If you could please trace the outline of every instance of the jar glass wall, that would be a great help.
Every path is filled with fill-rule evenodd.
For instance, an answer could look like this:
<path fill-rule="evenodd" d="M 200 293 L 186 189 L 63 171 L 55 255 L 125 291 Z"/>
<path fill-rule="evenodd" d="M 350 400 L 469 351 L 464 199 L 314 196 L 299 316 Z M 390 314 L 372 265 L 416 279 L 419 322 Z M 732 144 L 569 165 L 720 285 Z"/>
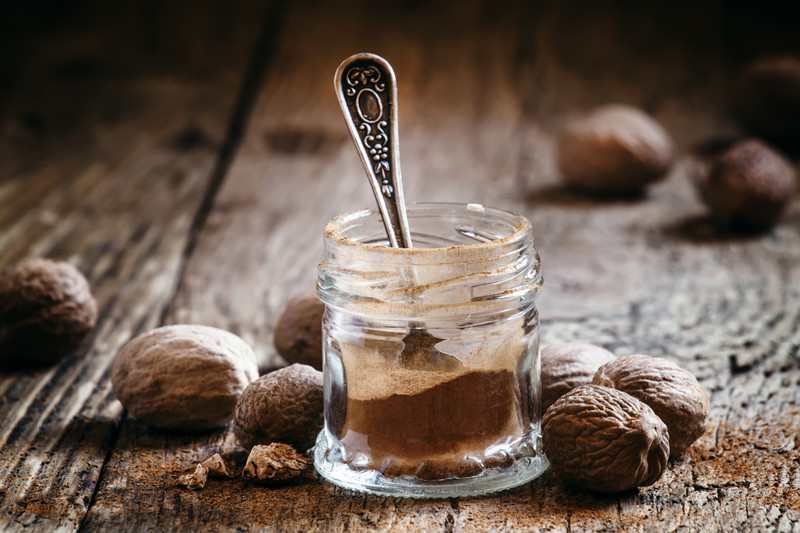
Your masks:
<path fill-rule="evenodd" d="M 449 497 L 474 495 L 510 488 L 529 481 L 545 470 L 548 463 L 541 451 L 539 400 L 539 321 L 535 303 L 542 281 L 538 256 L 534 248 L 532 230 L 527 219 L 512 213 L 475 204 L 417 204 L 409 206 L 408 215 L 414 249 L 389 248 L 381 219 L 375 211 L 362 211 L 334 218 L 325 228 L 325 257 L 319 268 L 317 294 L 327 307 L 323 320 L 325 424 L 315 447 L 315 466 L 324 478 L 346 488 L 382 494 L 412 497 Z"/>

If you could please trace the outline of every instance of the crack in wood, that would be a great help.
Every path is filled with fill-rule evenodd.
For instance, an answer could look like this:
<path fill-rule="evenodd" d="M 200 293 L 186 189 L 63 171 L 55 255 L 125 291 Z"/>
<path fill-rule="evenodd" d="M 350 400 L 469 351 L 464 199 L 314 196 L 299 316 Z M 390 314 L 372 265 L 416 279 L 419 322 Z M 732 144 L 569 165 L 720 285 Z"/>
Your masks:
<path fill-rule="evenodd" d="M 259 35 L 238 94 L 224 139 L 221 145 L 216 163 L 211 173 L 205 193 L 192 222 L 183 255 L 182 265 L 179 270 L 178 280 L 182 280 L 187 260 L 193 253 L 198 237 L 210 214 L 219 190 L 224 182 L 241 142 L 264 78 L 268 71 L 281 35 L 281 24 L 284 19 L 284 3 L 279 1 L 271 1 L 267 7 Z M 162 325 L 171 305 L 166 306 L 158 322 Z"/>

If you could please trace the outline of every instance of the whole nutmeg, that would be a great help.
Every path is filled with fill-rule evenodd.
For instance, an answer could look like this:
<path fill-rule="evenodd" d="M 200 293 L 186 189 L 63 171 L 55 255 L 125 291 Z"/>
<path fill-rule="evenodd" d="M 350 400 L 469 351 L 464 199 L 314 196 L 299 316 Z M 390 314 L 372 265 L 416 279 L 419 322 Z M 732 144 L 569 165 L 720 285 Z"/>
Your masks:
<path fill-rule="evenodd" d="M 598 370 L 593 380 L 594 384 L 614 388 L 634 396 L 649 406 L 667 426 L 669 431 L 670 449 L 673 455 L 681 454 L 706 431 L 710 407 L 708 398 L 692 373 L 666 359 L 637 354 L 619 358 L 604 365 Z"/>
<path fill-rule="evenodd" d="M 323 425 L 323 374 L 307 365 L 294 364 L 263 376 L 248 386 L 237 403 L 234 424 L 234 433 L 242 446 L 249 449 L 256 445 L 280 442 L 295 446 L 301 451 L 311 447 Z"/>
<path fill-rule="evenodd" d="M 589 384 L 579 386 L 562 396 L 546 412 L 542 421 L 544 450 L 555 473 L 569 483 L 597 492 L 614 493 L 655 483 L 663 474 L 669 454 L 669 437 L 666 425 L 647 405 L 628 394 L 611 388 Z"/>
<path fill-rule="evenodd" d="M 311 366 L 318 370 L 322 370 L 322 318 L 325 308 L 324 304 L 315 297 L 310 295 L 296 298 L 290 300 L 276 323 L 274 335 L 274 345 L 279 354 L 289 363 L 299 363 Z"/>
<path fill-rule="evenodd" d="M 569 122 L 557 138 L 557 165 L 566 183 L 594 193 L 627 195 L 641 192 L 645 186 L 662 178 L 671 166 L 674 158 L 674 145 L 672 139 L 660 124 L 644 112 L 634 107 L 622 105 L 609 105 L 597 109 L 585 116 Z"/>
<path fill-rule="evenodd" d="M 750 132 L 780 145 L 792 148 L 800 147 L 800 58 L 788 56 L 761 59 L 745 67 L 734 83 L 731 100 L 731 108 L 737 118 Z"/>
<path fill-rule="evenodd" d="M 38 365 L 51 364 L 77 348 L 93 329 L 97 319 L 98 309 L 87 280 L 78 269 L 69 263 L 44 259 L 35 259 L 10 267 L 0 275 L 0 363 L 12 365 Z"/>
<path fill-rule="evenodd" d="M 598 346 L 584 343 L 568 343 L 543 347 L 541 354 L 541 391 L 542 413 L 562 395 L 579 385 L 590 383 L 598 368 L 616 357 L 613 353 Z"/>
<path fill-rule="evenodd" d="M 202 430 L 224 426 L 233 416 L 237 400 L 249 383 L 259 377 L 255 355 L 251 347 L 236 335 L 213 327 L 194 325 L 172 325 L 154 329 L 128 342 L 117 355 L 112 368 L 112 386 L 115 394 L 132 416 L 154 426 L 167 429 Z"/>
<path fill-rule="evenodd" d="M 789 161 L 762 142 L 754 139 L 748 139 L 735 144 L 715 160 L 709 173 L 699 184 L 701 196 L 710 209 L 710 216 L 720 224 L 747 230 L 766 230 L 776 223 L 786 205 L 791 199 L 795 184 L 795 171 Z"/>

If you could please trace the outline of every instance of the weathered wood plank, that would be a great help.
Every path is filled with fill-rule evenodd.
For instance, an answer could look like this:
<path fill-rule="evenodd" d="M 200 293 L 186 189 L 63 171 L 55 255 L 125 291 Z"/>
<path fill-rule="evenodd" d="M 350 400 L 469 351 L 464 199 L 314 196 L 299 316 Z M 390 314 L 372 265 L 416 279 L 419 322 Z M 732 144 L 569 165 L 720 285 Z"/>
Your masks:
<path fill-rule="evenodd" d="M 712 429 L 654 486 L 615 497 L 601 497 L 563 486 L 549 474 L 520 490 L 480 499 L 424 502 L 349 495 L 311 479 L 283 488 L 264 488 L 237 480 L 211 481 L 203 492 L 191 492 L 175 486 L 175 478 L 195 461 L 236 446 L 229 431 L 194 436 L 161 434 L 126 419 L 85 528 L 338 531 L 483 530 L 563 531 L 630 530 L 800 530 L 798 424 L 800 289 L 800 206 L 796 201 L 785 221 L 768 236 L 745 238 L 717 234 L 706 222 L 690 181 L 698 158 L 691 151 L 698 143 L 739 133 L 724 111 L 724 93 L 734 65 L 759 49 L 743 47 L 733 31 L 743 24 L 716 5 L 679 7 L 664 12 L 602 4 L 578 8 L 548 4 L 531 8 L 504 2 L 404 6 L 338 5 L 310 2 L 291 6 L 278 49 L 239 151 L 195 247 L 165 321 L 207 323 L 237 332 L 255 346 L 265 368 L 281 364 L 271 346 L 271 327 L 287 296 L 311 290 L 320 250 L 320 228 L 333 214 L 373 204 L 334 98 L 330 80 L 338 62 L 351 53 L 370 49 L 390 59 L 399 75 L 401 147 L 408 200 L 479 201 L 521 211 L 533 220 L 546 277 L 541 306 L 544 342 L 580 340 L 602 344 L 620 353 L 643 352 L 673 358 L 696 373 L 713 400 Z M 677 139 L 683 155 L 668 180 L 640 200 L 601 202 L 560 190 L 552 159 L 552 135 L 568 114 L 609 100 L 641 105 L 662 121 Z M 136 519 L 132 524 L 122 512 L 129 508 Z"/>
<path fill-rule="evenodd" d="M 175 3 L 149 9 L 72 3 L 53 18 L 33 8 L 8 7 L 26 31 L 3 34 L 2 56 L 12 50 L 31 60 L 17 62 L 15 74 L 1 86 L 0 141 L 0 268 L 29 257 L 42 256 L 72 261 L 87 275 L 102 312 L 96 329 L 85 347 L 50 369 L 0 373 L 0 530 L 76 530 L 85 517 L 107 456 L 116 439 L 122 408 L 112 395 L 109 378 L 110 366 L 117 349 L 135 333 L 156 325 L 175 290 L 192 224 L 222 145 L 246 65 L 261 24 L 264 6 L 231 3 L 225 21 L 212 17 L 214 5 L 198 4 L 193 12 L 177 18 L 180 8 Z M 183 61 L 181 34 L 187 32 L 206 44 L 216 39 L 219 31 L 237 35 L 193 63 Z M 158 43 L 157 47 L 124 37 L 127 30 Z"/>

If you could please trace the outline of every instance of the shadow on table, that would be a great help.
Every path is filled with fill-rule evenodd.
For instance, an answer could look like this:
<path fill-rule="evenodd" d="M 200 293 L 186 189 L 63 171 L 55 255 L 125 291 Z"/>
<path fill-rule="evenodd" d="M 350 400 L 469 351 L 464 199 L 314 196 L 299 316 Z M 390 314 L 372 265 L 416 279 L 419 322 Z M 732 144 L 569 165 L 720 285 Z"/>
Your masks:
<path fill-rule="evenodd" d="M 615 204 L 629 205 L 638 203 L 646 199 L 646 191 L 641 191 L 631 194 L 604 195 L 578 189 L 562 184 L 552 184 L 532 190 L 525 197 L 525 201 L 530 204 L 543 204 L 566 207 L 585 208 L 605 207 Z"/>
<path fill-rule="evenodd" d="M 707 215 L 697 215 L 679 221 L 666 227 L 664 232 L 667 237 L 677 240 L 691 242 L 699 244 L 715 244 L 738 243 L 758 240 L 769 234 L 769 230 L 729 229 L 718 225 Z"/>

